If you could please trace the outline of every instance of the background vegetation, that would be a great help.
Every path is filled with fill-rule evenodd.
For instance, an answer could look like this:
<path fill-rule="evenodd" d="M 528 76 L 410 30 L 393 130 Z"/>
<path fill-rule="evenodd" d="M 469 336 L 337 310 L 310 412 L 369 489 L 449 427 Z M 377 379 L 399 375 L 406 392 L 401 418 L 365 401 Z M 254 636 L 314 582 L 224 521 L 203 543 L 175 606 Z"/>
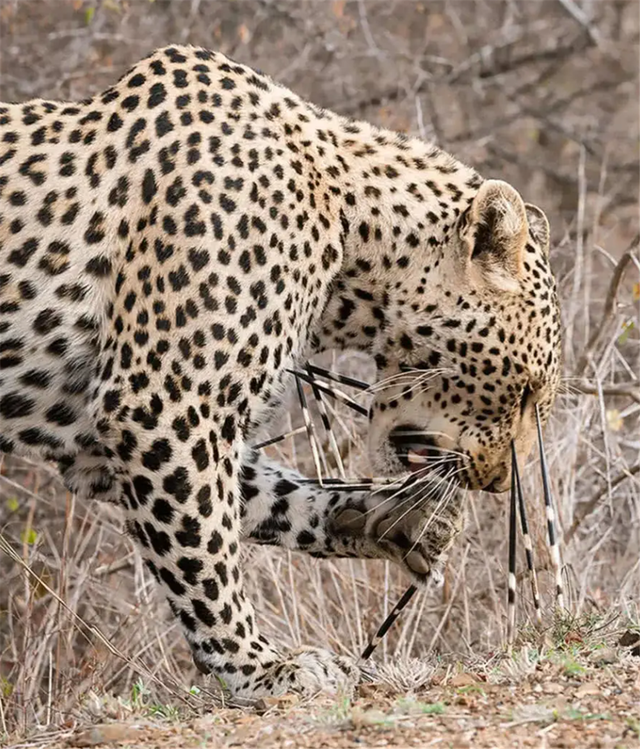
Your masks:
<path fill-rule="evenodd" d="M 321 106 L 434 141 L 489 176 L 504 178 L 547 212 L 552 226 L 552 259 L 563 303 L 566 382 L 547 430 L 547 450 L 563 538 L 564 579 L 576 625 L 548 631 L 552 643 L 563 643 L 562 672 L 570 630 L 584 643 L 599 627 L 623 629 L 640 623 L 640 375 L 638 222 L 639 146 L 638 46 L 639 10 L 636 0 L 306 0 L 0 0 L 0 99 L 19 102 L 33 97 L 79 99 L 105 88 L 141 57 L 164 43 L 189 43 L 214 48 L 263 71 Z M 168 717 L 192 684 L 194 710 L 207 685 L 193 668 L 187 648 L 113 511 L 66 494 L 53 468 L 6 456 L 0 466 L 0 530 L 14 557 L 0 551 L 0 739 L 72 727 L 81 722 L 142 712 Z M 506 512 L 503 496 L 471 496 L 469 527 L 452 554 L 443 589 L 420 593 L 377 657 L 390 664 L 386 677 L 401 690 L 432 683 L 437 669 L 460 660 L 486 672 L 505 635 Z M 396 570 L 383 563 L 320 562 L 270 549 L 249 550 L 250 585 L 266 629 L 284 644 L 315 643 L 355 655 L 407 584 Z M 544 541 L 544 518 L 536 466 L 530 466 L 526 486 L 545 604 L 551 606 L 549 560 Z M 337 407 L 334 423 L 351 475 L 367 474 L 363 443 L 366 424 Z M 308 447 L 301 437 L 272 452 L 312 476 Z M 365 377 L 372 376 L 371 363 L 354 354 L 329 359 L 330 366 Z M 519 589 L 523 644 L 531 640 L 531 607 L 525 579 Z M 508 671 L 506 679 L 532 672 L 530 666 Z M 411 657 L 422 659 L 395 671 L 392 666 Z M 439 708 L 425 709 L 432 723 Z M 41 582 L 24 573 L 27 565 Z"/>

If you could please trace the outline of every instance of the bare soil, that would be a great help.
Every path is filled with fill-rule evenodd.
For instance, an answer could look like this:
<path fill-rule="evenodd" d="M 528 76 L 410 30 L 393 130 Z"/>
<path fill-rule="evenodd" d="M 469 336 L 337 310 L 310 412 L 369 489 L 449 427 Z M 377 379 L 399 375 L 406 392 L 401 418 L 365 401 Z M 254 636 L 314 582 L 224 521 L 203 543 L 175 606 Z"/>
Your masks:
<path fill-rule="evenodd" d="M 485 673 L 448 670 L 436 673 L 429 689 L 407 694 L 399 693 L 389 686 L 363 685 L 352 702 L 323 697 L 299 703 L 293 696 L 271 701 L 258 712 L 220 708 L 195 719 L 174 722 L 134 719 L 100 724 L 42 737 L 42 741 L 52 749 L 71 747 L 117 746 L 170 748 L 209 747 L 240 747 L 262 749 L 290 747 L 349 749 L 360 747 L 445 747 L 453 749 L 522 749 L 529 747 L 552 749 L 632 749 L 640 746 L 640 677 L 639 660 L 627 655 L 621 659 L 608 653 L 604 659 L 613 663 L 587 662 L 579 668 L 575 663 L 570 672 L 546 662 L 525 678 L 490 684 Z M 39 744 L 35 739 L 24 747 Z"/>

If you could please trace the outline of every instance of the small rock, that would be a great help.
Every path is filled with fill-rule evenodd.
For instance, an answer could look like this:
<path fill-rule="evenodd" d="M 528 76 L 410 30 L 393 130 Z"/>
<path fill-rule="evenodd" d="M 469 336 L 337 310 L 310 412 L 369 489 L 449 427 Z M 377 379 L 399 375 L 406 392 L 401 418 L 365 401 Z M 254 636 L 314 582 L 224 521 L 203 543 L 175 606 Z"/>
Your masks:
<path fill-rule="evenodd" d="M 612 664 L 618 662 L 618 655 L 614 648 L 603 648 L 592 654 L 591 659 L 592 663 L 597 666 L 600 666 Z"/>
<path fill-rule="evenodd" d="M 75 747 L 89 747 L 102 744 L 111 743 L 123 743 L 141 734 L 140 727 L 127 724 L 105 724 L 103 725 L 97 725 L 75 734 L 69 740 L 69 745 Z"/>
<path fill-rule="evenodd" d="M 545 693 L 550 694 L 559 694 L 564 691 L 565 687 L 563 685 L 556 682 L 551 682 L 545 684 L 543 688 Z"/>
<path fill-rule="evenodd" d="M 580 698 L 591 695 L 598 695 L 602 693 L 602 689 L 596 684 L 587 682 L 582 684 L 576 691 L 576 697 Z"/>
<path fill-rule="evenodd" d="M 454 675 L 448 682 L 448 686 L 459 687 L 470 686 L 476 684 L 477 682 L 471 674 L 466 673 L 462 672 Z"/>

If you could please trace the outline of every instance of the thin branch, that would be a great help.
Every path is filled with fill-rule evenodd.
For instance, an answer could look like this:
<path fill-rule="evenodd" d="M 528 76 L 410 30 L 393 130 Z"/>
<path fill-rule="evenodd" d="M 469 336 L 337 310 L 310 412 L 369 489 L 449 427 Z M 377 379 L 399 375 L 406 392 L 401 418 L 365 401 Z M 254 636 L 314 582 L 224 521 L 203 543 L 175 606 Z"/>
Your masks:
<path fill-rule="evenodd" d="M 587 35 L 582 33 L 566 44 L 560 44 L 554 48 L 539 50 L 516 57 L 510 57 L 503 61 L 497 61 L 495 52 L 516 46 L 526 34 L 523 33 L 522 37 L 506 40 L 494 46 L 485 46 L 454 69 L 424 81 L 411 92 L 414 96 L 427 91 L 429 84 L 445 83 L 450 85 L 469 82 L 475 75 L 484 80 L 490 80 L 496 76 L 514 72 L 527 65 L 550 60 L 557 63 L 570 57 L 575 53 L 580 53 L 593 44 Z M 341 109 L 342 113 L 354 116 L 359 115 L 371 107 L 383 106 L 400 100 L 409 94 L 408 87 L 394 86 L 372 96 L 346 104 Z"/>
<path fill-rule="evenodd" d="M 577 514 L 572 524 L 564 536 L 564 543 L 568 544 L 572 539 L 581 525 L 595 510 L 602 500 L 609 496 L 610 492 L 627 479 L 631 478 L 640 472 L 640 464 L 623 471 L 604 487 L 591 499 L 586 503 L 581 506 L 580 514 Z"/>
<path fill-rule="evenodd" d="M 618 292 L 627 268 L 632 261 L 634 253 L 640 243 L 640 232 L 634 238 L 630 245 L 617 264 L 611 279 L 604 306 L 602 318 L 599 325 L 593 333 L 588 342 L 583 355 L 577 364 L 575 373 L 579 376 L 583 375 L 588 365 L 592 361 L 604 338 L 616 314 Z"/>
<path fill-rule="evenodd" d="M 590 20 L 585 12 L 572 0 L 558 0 L 558 1 L 568 13 L 571 16 L 585 29 L 591 40 L 594 44 L 598 45 L 600 41 L 600 36 L 598 30 L 593 27 Z"/>
<path fill-rule="evenodd" d="M 615 396 L 626 396 L 631 398 L 636 402 L 640 404 L 640 382 L 636 383 L 623 383 L 604 386 L 599 386 L 596 384 L 585 380 L 581 382 L 571 382 L 570 386 L 571 390 L 576 390 L 584 394 L 592 395 Z"/>
<path fill-rule="evenodd" d="M 358 0 L 358 7 L 361 26 L 366 41 L 370 51 L 377 56 L 380 56 L 380 50 L 376 43 L 371 30 L 368 19 L 364 0 Z"/>

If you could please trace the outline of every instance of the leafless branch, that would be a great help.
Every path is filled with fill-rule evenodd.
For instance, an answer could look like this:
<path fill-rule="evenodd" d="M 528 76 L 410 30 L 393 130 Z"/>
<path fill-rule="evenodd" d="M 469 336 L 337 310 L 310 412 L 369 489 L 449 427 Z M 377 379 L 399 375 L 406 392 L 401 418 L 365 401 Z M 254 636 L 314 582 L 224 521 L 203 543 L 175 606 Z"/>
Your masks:
<path fill-rule="evenodd" d="M 593 395 L 600 395 L 613 397 L 616 396 L 626 396 L 631 398 L 636 402 L 640 404 L 640 383 L 620 383 L 611 385 L 601 386 L 585 380 L 585 381 L 572 382 L 570 386 L 570 390 L 576 390 L 584 394 Z"/>
<path fill-rule="evenodd" d="M 600 323 L 590 338 L 583 354 L 576 367 L 575 375 L 579 376 L 583 375 L 590 361 L 594 359 L 601 344 L 611 324 L 615 318 L 618 292 L 625 273 L 640 242 L 640 233 L 635 236 L 630 245 L 617 264 L 610 282 Z"/>
<path fill-rule="evenodd" d="M 594 28 L 586 13 L 572 0 L 557 0 L 560 4 L 586 31 L 593 43 L 598 44 L 600 40 L 600 36 L 596 28 Z"/>
<path fill-rule="evenodd" d="M 434 83 L 442 82 L 451 85 L 466 82 L 475 74 L 478 78 L 490 79 L 498 75 L 514 72 L 523 67 L 551 60 L 555 65 L 592 45 L 584 33 L 566 43 L 546 49 L 498 60 L 496 50 L 503 50 L 516 44 L 521 38 L 508 40 L 499 45 L 485 47 L 480 51 L 472 55 L 453 70 L 446 70 L 442 74 L 429 79 Z M 372 96 L 356 101 L 347 108 L 344 113 L 355 115 L 361 114 L 370 107 L 381 106 L 401 99 L 407 94 L 407 88 L 395 86 Z M 424 81 L 413 93 L 415 94 L 424 93 L 427 87 L 428 81 Z"/>
<path fill-rule="evenodd" d="M 580 506 L 580 512 L 576 516 L 571 526 L 564 535 L 564 545 L 568 544 L 573 538 L 582 524 L 596 509 L 601 502 L 609 496 L 610 492 L 618 486 L 624 481 L 640 473 L 640 464 L 623 471 L 613 478 L 607 485 L 602 488 L 587 502 Z"/>

